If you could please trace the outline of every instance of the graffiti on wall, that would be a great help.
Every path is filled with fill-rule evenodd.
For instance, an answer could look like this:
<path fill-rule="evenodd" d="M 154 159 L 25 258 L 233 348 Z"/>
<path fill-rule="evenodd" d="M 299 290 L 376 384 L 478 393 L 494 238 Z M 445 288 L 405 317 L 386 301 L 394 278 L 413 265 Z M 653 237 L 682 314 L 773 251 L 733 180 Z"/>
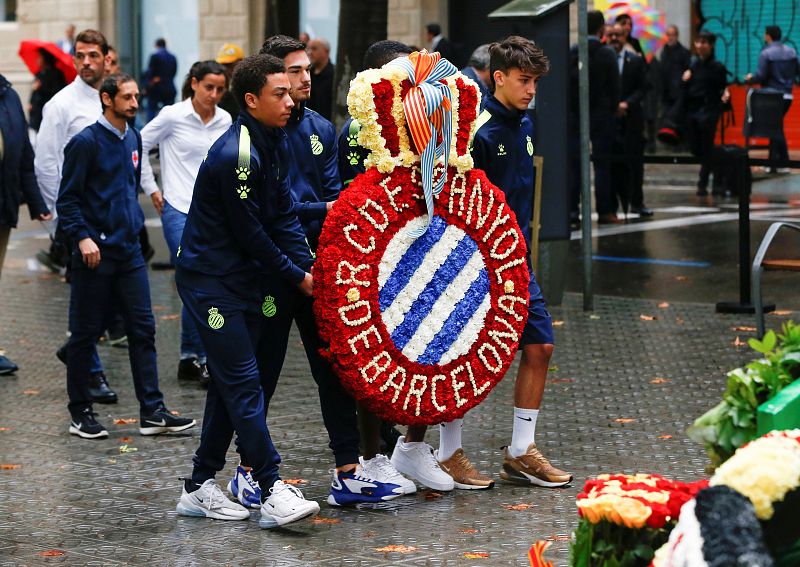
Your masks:
<path fill-rule="evenodd" d="M 800 43 L 800 3 L 795 0 L 696 0 L 697 11 L 701 18 L 702 28 L 717 34 L 716 56 L 734 76 L 736 80 L 742 80 L 747 73 L 756 71 L 759 54 L 764 45 L 763 39 L 765 27 L 769 25 L 777 25 L 781 28 L 784 42 L 798 50 Z"/>

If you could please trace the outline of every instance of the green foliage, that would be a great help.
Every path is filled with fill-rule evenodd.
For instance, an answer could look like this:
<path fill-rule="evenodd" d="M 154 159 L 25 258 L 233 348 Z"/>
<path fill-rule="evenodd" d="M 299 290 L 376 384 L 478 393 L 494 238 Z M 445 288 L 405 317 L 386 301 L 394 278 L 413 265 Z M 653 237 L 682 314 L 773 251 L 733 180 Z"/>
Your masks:
<path fill-rule="evenodd" d="M 665 543 L 674 524 L 671 523 L 660 529 L 643 528 L 639 529 L 630 529 L 604 520 L 595 525 L 582 517 L 575 532 L 575 537 L 570 549 L 570 566 L 575 567 L 647 567 L 651 562 L 657 549 Z"/>
<path fill-rule="evenodd" d="M 727 385 L 722 402 L 698 418 L 688 430 L 689 437 L 698 442 L 703 443 L 714 467 L 728 459 L 737 448 L 756 437 L 756 419 L 758 406 L 770 399 L 800 376 L 800 326 L 790 321 L 785 323 L 780 334 L 771 331 L 767 332 L 762 340 L 750 339 L 749 346 L 764 357 L 753 361 L 744 367 L 733 370 L 727 374 Z"/>

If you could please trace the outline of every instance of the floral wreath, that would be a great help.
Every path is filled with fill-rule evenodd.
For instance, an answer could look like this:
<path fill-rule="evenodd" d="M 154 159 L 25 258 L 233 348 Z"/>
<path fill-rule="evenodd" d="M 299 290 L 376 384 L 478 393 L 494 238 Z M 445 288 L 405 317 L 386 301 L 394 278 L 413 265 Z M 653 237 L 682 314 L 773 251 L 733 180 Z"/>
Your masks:
<path fill-rule="evenodd" d="M 458 418 L 483 400 L 504 375 L 514 358 L 527 316 L 529 276 L 525 240 L 502 191 L 491 184 L 484 173 L 473 168 L 467 145 L 474 130 L 479 97 L 476 86 L 447 62 L 423 52 L 360 74 L 352 83 L 348 102 L 354 117 L 362 124 L 358 141 L 370 151 L 366 170 L 344 190 L 325 220 L 314 269 L 315 312 L 321 337 L 330 345 L 324 352 L 345 387 L 373 412 L 392 422 L 407 424 L 436 424 Z M 428 137 L 419 137 L 426 124 L 413 123 L 417 110 L 424 109 L 417 117 L 428 121 Z M 432 75 L 429 85 L 418 86 Z M 427 148 L 419 156 L 416 147 Z M 447 152 L 448 168 L 442 165 Z"/>

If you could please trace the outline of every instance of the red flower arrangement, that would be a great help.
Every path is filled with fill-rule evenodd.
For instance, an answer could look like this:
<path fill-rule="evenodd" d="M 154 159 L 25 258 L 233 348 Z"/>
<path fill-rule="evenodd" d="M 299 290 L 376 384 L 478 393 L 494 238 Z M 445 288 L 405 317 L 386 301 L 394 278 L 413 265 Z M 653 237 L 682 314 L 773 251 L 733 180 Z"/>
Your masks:
<path fill-rule="evenodd" d="M 381 135 L 384 139 L 388 150 L 393 157 L 397 156 L 400 151 L 400 144 L 396 124 L 392 114 L 392 107 L 394 95 L 394 88 L 391 82 L 387 79 L 383 79 L 372 85 L 376 110 L 378 119 L 377 120 L 381 128 Z"/>
<path fill-rule="evenodd" d="M 372 168 L 356 178 L 342 194 L 326 220 L 320 239 L 315 266 L 315 312 L 321 337 L 331 346 L 322 354 L 328 358 L 346 389 L 375 413 L 391 421 L 404 424 L 435 424 L 458 418 L 480 402 L 499 381 L 513 361 L 527 314 L 529 272 L 526 265 L 527 247 L 502 191 L 493 186 L 479 169 L 460 174 L 451 166 L 444 189 L 435 199 L 434 214 L 452 232 L 463 233 L 460 242 L 474 241 L 471 262 L 482 263 L 485 276 L 485 293 L 466 298 L 467 284 L 458 272 L 446 273 L 454 266 L 453 253 L 445 253 L 430 272 L 430 283 L 419 293 L 409 293 L 407 309 L 394 312 L 406 287 L 389 306 L 382 290 L 390 289 L 394 272 L 420 286 L 418 272 L 413 277 L 398 262 L 431 261 L 444 237 L 419 253 L 405 245 L 398 233 L 427 213 L 418 170 L 398 167 L 387 176 Z M 425 318 L 415 332 L 424 334 L 430 326 L 436 331 L 427 348 L 458 326 L 457 307 L 437 318 L 436 304 L 427 311 L 415 303 L 439 284 L 438 280 L 454 282 L 439 296 L 444 298 L 451 289 L 457 296 L 450 302 L 475 314 L 478 303 L 486 307 L 484 315 L 461 320 L 461 335 L 448 337 L 452 345 L 445 355 L 426 359 L 429 349 L 412 350 L 413 339 L 399 346 L 404 325 L 415 318 Z"/>
<path fill-rule="evenodd" d="M 471 136 L 471 126 L 477 118 L 478 101 L 477 88 L 473 85 L 467 85 L 461 77 L 456 79 L 456 85 L 459 95 L 459 104 L 458 127 L 456 133 L 456 154 L 460 156 L 467 155 L 469 143 Z"/>

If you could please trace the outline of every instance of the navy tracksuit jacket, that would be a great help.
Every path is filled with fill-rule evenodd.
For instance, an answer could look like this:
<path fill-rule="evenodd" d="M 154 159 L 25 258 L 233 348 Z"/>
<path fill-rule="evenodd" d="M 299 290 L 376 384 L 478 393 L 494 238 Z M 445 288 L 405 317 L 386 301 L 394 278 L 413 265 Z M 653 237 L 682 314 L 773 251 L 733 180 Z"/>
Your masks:
<path fill-rule="evenodd" d="M 234 431 L 238 434 L 238 443 L 253 469 L 253 476 L 266 492 L 278 478 L 279 456 L 272 443 L 267 426 L 263 392 L 255 356 L 262 319 L 258 276 L 262 269 L 295 287 L 310 269 L 312 260 L 286 180 L 287 153 L 284 133 L 279 129 L 266 129 L 246 112 L 242 112 L 229 130 L 213 144 L 199 171 L 177 258 L 176 281 L 181 298 L 195 322 L 208 353 L 208 364 L 212 378 L 207 398 L 200 444 L 194 457 L 193 481 L 200 485 L 224 467 L 226 454 Z"/>

